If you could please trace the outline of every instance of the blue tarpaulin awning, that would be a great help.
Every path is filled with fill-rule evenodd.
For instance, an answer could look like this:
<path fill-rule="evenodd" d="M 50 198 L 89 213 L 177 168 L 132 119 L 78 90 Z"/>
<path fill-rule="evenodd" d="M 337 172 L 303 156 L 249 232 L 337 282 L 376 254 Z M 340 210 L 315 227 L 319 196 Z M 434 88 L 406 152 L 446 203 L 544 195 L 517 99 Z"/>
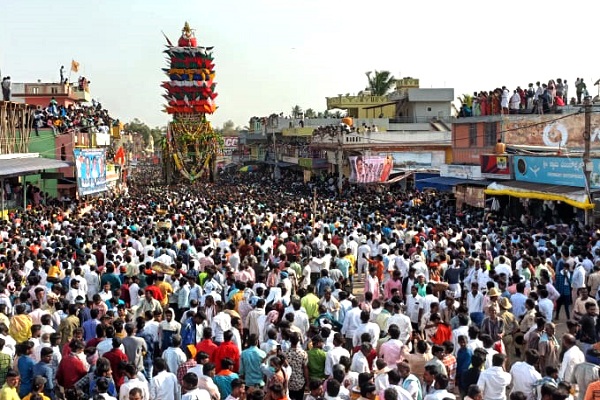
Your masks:
<path fill-rule="evenodd" d="M 415 182 L 420 183 L 429 183 L 439 185 L 450 186 L 454 186 L 463 184 L 467 184 L 477 186 L 486 186 L 490 184 L 490 181 L 486 180 L 478 180 L 458 178 L 447 177 L 443 177 L 432 177 L 428 178 L 420 179 Z"/>

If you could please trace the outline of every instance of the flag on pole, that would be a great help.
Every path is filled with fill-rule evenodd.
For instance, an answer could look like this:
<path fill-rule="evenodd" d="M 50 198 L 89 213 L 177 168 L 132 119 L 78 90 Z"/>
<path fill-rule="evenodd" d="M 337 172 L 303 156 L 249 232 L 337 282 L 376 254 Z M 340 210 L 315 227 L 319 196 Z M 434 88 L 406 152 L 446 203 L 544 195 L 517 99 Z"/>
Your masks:
<path fill-rule="evenodd" d="M 123 146 L 120 146 L 117 151 L 114 158 L 114 162 L 118 164 L 123 165 L 125 164 L 125 154 Z"/>
<path fill-rule="evenodd" d="M 79 69 L 79 62 L 77 62 L 74 60 L 72 60 L 71 65 L 71 71 L 72 71 L 77 73 Z"/>

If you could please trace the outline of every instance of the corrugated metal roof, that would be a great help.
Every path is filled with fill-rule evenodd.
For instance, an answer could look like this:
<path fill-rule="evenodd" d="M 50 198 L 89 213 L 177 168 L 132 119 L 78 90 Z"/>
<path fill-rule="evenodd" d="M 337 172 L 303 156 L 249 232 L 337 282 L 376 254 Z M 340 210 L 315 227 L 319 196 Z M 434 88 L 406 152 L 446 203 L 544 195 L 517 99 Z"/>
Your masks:
<path fill-rule="evenodd" d="M 46 158 L 38 157 L 32 157 L 29 158 L 0 159 L 0 177 L 4 178 L 5 177 L 26 175 L 34 173 L 41 170 L 68 167 L 72 165 L 69 162 Z"/>

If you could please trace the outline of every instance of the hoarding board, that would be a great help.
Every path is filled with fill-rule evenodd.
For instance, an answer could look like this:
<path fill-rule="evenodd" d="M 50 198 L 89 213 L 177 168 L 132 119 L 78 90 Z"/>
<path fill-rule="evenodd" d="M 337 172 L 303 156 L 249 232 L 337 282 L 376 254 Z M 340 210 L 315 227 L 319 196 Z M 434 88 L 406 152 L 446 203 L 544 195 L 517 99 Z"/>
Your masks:
<path fill-rule="evenodd" d="M 350 156 L 349 160 L 351 168 L 350 182 L 355 183 L 365 183 L 384 182 L 388 180 L 391 171 L 393 167 L 394 161 L 391 156 Z"/>
<path fill-rule="evenodd" d="M 80 195 L 87 195 L 100 192 L 107 190 L 106 179 L 106 158 L 104 149 L 85 149 L 77 148 L 73 150 L 76 167 L 77 181 L 77 187 Z"/>

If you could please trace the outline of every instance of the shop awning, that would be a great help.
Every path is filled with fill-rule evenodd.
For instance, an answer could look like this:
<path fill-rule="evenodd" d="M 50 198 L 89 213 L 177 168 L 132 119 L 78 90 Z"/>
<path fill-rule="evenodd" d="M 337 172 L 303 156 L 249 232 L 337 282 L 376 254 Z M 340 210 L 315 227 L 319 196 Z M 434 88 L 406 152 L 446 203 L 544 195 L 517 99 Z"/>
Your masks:
<path fill-rule="evenodd" d="M 59 168 L 68 167 L 72 165 L 71 163 L 64 161 L 40 157 L 24 157 L 22 158 L 14 158 L 0 159 L 0 178 L 4 178 L 16 176 L 20 176 L 32 174 L 42 170 Z"/>
<path fill-rule="evenodd" d="M 431 177 L 417 180 L 416 182 L 423 183 L 429 183 L 448 186 L 454 186 L 464 184 L 472 185 L 477 186 L 485 186 L 489 185 L 490 181 L 486 180 L 478 180 L 457 178 L 445 177 L 439 177 Z"/>
<path fill-rule="evenodd" d="M 299 165 L 297 164 L 281 161 L 278 161 L 277 163 L 273 160 L 268 160 L 263 162 L 268 165 L 276 165 L 280 167 L 281 168 L 292 167 L 290 166 Z"/>
<path fill-rule="evenodd" d="M 594 208 L 594 204 L 589 202 L 584 189 L 576 187 L 542 184 L 517 181 L 504 181 L 502 182 L 494 182 L 485 189 L 485 194 L 490 195 L 506 195 L 521 198 L 527 198 L 543 200 L 561 201 L 580 209 L 590 209 Z"/>
<path fill-rule="evenodd" d="M 388 180 L 389 181 L 381 182 L 384 184 L 391 184 L 399 182 L 407 178 L 413 174 L 411 173 L 407 173 L 409 174 L 402 174 Z"/>

